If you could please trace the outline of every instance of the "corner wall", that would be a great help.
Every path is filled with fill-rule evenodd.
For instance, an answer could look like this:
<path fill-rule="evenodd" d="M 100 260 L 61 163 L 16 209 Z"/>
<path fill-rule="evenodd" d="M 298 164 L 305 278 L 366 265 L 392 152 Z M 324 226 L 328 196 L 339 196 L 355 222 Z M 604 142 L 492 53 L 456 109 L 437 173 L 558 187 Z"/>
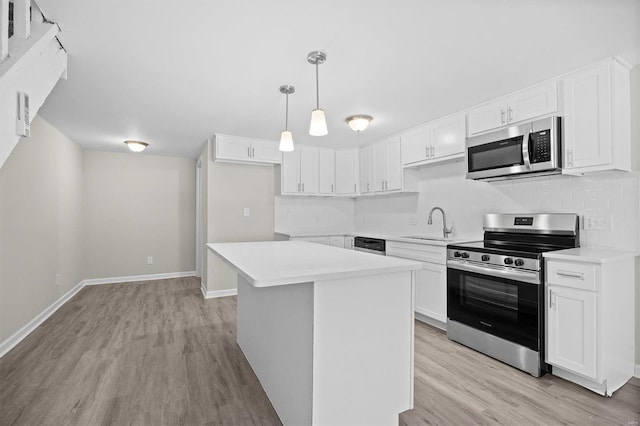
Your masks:
<path fill-rule="evenodd" d="M 20 140 L 0 170 L 0 341 L 2 343 L 84 279 L 83 262 L 82 223 L 83 152 L 77 145 L 40 117 L 36 115 L 31 124 L 31 137 Z"/>

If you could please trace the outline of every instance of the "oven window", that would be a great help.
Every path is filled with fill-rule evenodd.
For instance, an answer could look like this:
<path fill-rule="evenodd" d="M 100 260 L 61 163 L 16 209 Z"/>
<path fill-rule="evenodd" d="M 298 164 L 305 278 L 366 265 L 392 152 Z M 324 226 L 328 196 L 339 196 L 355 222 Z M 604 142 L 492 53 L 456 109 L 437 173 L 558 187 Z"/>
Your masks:
<path fill-rule="evenodd" d="M 518 316 L 518 288 L 517 286 L 476 277 L 468 277 L 464 284 L 465 289 L 463 291 L 465 296 L 461 302 L 464 305 L 468 305 L 477 309 L 486 311 L 494 315 L 500 316 L 510 320 L 517 320 Z"/>
<path fill-rule="evenodd" d="M 468 171 L 472 172 L 515 166 L 524 164 L 522 153 L 522 144 L 523 136 L 518 136 L 512 138 L 468 148 Z"/>

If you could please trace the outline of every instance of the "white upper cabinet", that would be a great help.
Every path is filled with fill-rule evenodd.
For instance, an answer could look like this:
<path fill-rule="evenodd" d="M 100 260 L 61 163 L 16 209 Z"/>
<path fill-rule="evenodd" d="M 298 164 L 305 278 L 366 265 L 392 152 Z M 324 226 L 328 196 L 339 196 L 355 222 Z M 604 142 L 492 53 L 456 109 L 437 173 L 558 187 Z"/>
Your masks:
<path fill-rule="evenodd" d="M 403 175 L 402 170 L 401 147 L 400 137 L 397 137 L 372 145 L 372 181 L 373 183 L 372 188 L 374 192 L 393 191 L 402 190 L 402 179 Z"/>
<path fill-rule="evenodd" d="M 430 123 L 431 156 L 430 160 L 441 160 L 463 156 L 465 152 L 466 126 L 465 114 L 461 113 Z"/>
<path fill-rule="evenodd" d="M 358 193 L 359 169 L 359 160 L 358 149 L 350 149 L 346 150 L 339 150 L 335 151 L 335 195 L 354 195 Z"/>
<path fill-rule="evenodd" d="M 431 126 L 425 125 L 410 131 L 401 135 L 402 164 L 407 165 L 424 161 L 429 159 L 431 154 L 430 127 Z"/>
<path fill-rule="evenodd" d="M 359 152 L 359 169 L 360 193 L 369 193 L 373 191 L 372 178 L 372 146 L 366 146 L 361 148 Z"/>
<path fill-rule="evenodd" d="M 331 149 L 323 149 L 319 149 L 319 165 L 318 169 L 319 175 L 319 180 L 318 193 L 325 195 L 333 195 L 335 192 L 335 173 L 336 169 L 335 160 L 335 151 Z"/>
<path fill-rule="evenodd" d="M 467 115 L 468 125 L 468 134 L 473 135 L 534 118 L 555 112 L 558 108 L 556 82 L 552 81 L 523 90 L 510 95 L 481 105 L 470 110 Z"/>
<path fill-rule="evenodd" d="M 318 193 L 318 149 L 313 147 L 298 145 L 294 151 L 283 153 L 283 157 L 280 176 L 280 190 L 282 194 L 295 195 L 314 195 Z"/>
<path fill-rule="evenodd" d="M 631 149 L 630 122 L 630 81 L 628 68 L 613 60 L 611 60 L 566 76 L 563 80 L 564 92 L 564 148 L 563 169 L 564 173 L 577 173 L 613 169 L 629 171 L 638 166 L 632 162 L 633 154 Z"/>
<path fill-rule="evenodd" d="M 260 164 L 280 164 L 281 160 L 280 153 L 277 142 L 248 138 L 234 136 L 222 135 L 217 134 L 215 137 L 214 161 Z"/>

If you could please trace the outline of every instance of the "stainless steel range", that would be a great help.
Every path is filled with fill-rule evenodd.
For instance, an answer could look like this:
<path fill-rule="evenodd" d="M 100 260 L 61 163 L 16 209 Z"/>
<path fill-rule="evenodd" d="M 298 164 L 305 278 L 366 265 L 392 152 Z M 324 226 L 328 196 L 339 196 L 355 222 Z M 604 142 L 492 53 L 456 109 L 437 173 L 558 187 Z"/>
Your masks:
<path fill-rule="evenodd" d="M 449 338 L 527 372 L 538 378 L 548 370 L 544 360 L 544 264 L 541 253 L 579 246 L 579 233 L 578 218 L 577 214 L 487 214 L 484 219 L 484 241 L 449 245 L 447 252 L 447 333 Z"/>

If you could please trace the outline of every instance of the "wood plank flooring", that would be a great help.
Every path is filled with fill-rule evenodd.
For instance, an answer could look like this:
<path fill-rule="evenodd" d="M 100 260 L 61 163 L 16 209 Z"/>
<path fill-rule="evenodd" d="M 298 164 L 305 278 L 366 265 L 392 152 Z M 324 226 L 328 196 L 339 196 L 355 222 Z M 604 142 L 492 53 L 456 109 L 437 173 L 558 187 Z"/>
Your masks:
<path fill-rule="evenodd" d="M 165 280 L 86 287 L 22 342 L 0 360 L 0 425 L 218 425 L 279 425 L 278 418 L 236 342 L 236 297 L 203 300 L 196 277 Z M 402 425 L 439 424 L 610 424 L 637 425 L 640 420 L 640 379 L 633 379 L 611 398 L 605 398 L 551 375 L 537 379 L 476 352 L 447 340 L 444 332 L 418 322 L 416 326 L 415 383 L 415 408 L 400 415 Z"/>

